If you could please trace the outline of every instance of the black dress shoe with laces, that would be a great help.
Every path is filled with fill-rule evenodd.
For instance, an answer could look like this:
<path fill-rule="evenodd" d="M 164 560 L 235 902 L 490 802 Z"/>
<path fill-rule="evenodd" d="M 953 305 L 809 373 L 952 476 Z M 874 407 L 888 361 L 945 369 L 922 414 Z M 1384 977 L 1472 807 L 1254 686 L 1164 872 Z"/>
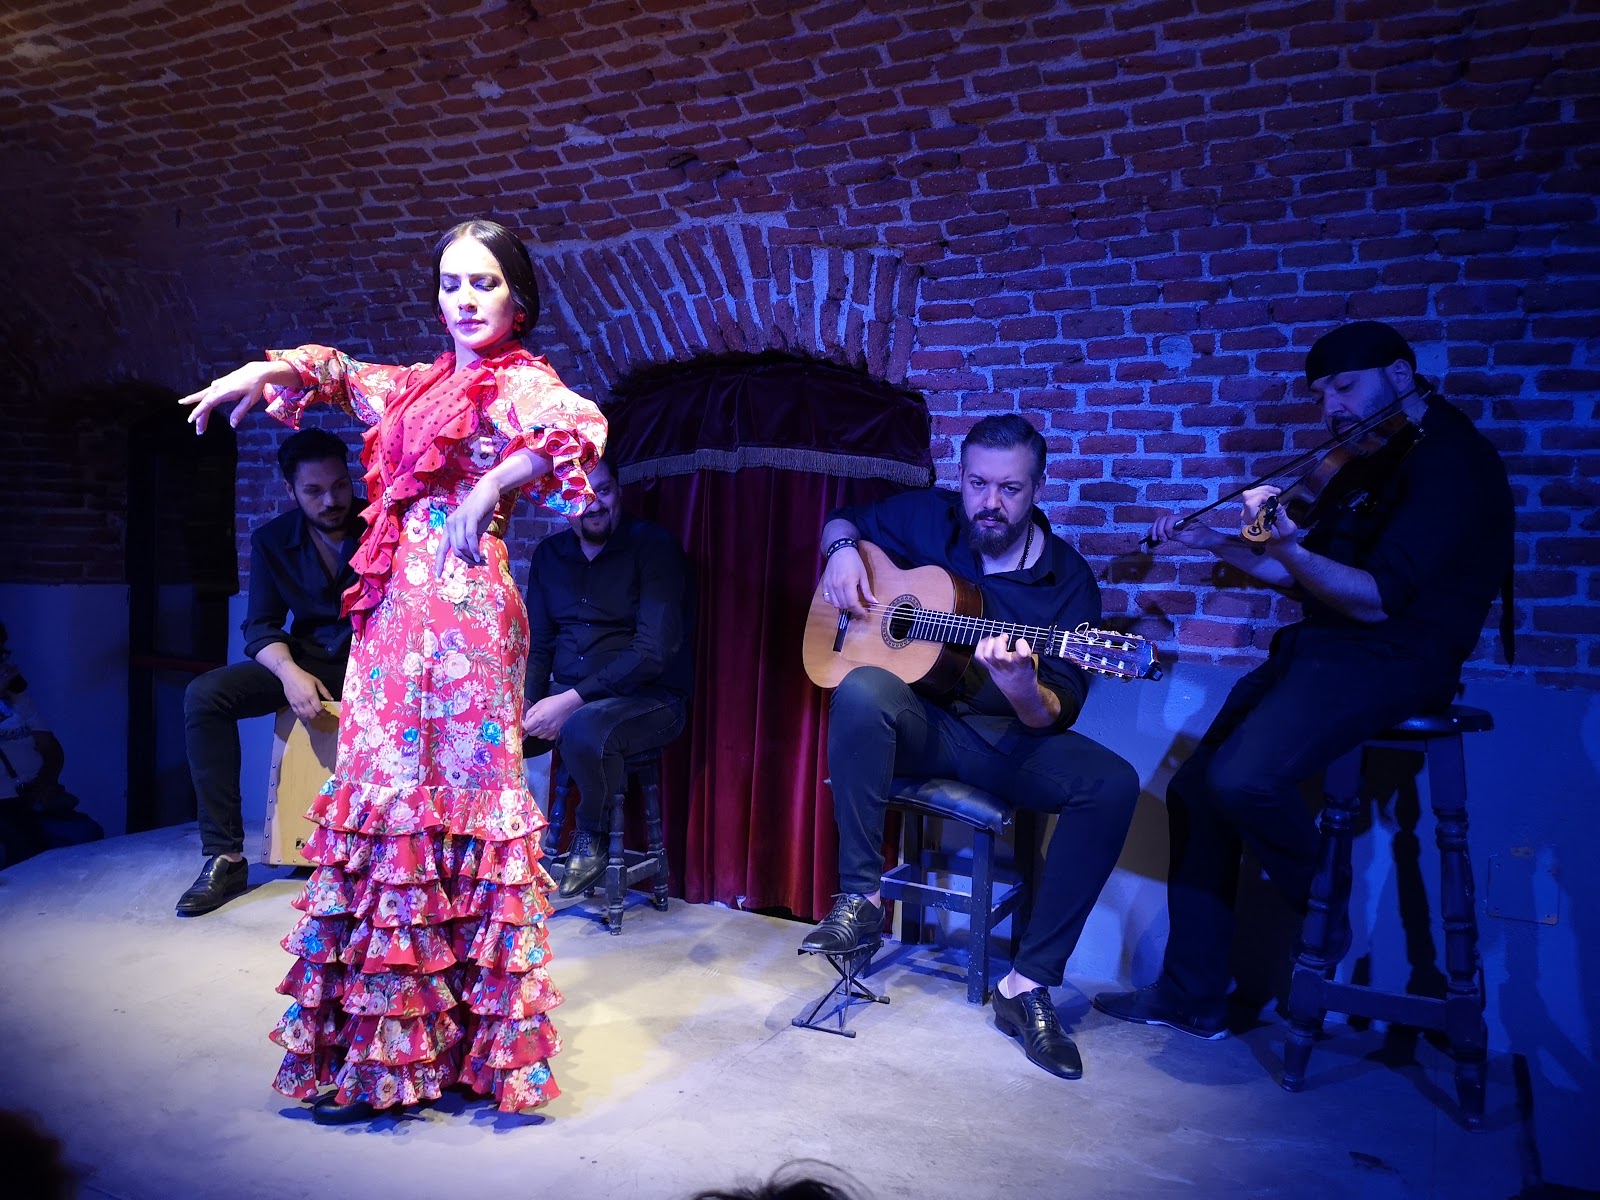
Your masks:
<path fill-rule="evenodd" d="M 1063 1079 L 1076 1079 L 1082 1076 L 1081 1056 L 1073 1041 L 1064 1033 L 1046 987 L 1036 987 L 1008 1000 L 997 987 L 991 998 L 996 1024 L 1000 1031 L 1021 1041 L 1027 1058 L 1037 1066 Z"/>
<path fill-rule="evenodd" d="M 884 911 L 862 895 L 842 894 L 837 896 L 830 912 L 802 941 L 799 949 L 803 952 L 830 954 L 848 953 L 881 943 Z"/>
<path fill-rule="evenodd" d="M 230 899 L 245 892 L 248 881 L 248 864 L 245 860 L 233 861 L 217 855 L 209 858 L 196 880 L 180 898 L 176 906 L 176 915 L 185 916 L 203 915 L 220 907 Z"/>
<path fill-rule="evenodd" d="M 606 870 L 608 863 L 608 855 L 600 850 L 600 839 L 596 834 L 580 828 L 575 834 L 558 892 L 560 898 L 571 898 L 584 893 L 599 882 Z"/>

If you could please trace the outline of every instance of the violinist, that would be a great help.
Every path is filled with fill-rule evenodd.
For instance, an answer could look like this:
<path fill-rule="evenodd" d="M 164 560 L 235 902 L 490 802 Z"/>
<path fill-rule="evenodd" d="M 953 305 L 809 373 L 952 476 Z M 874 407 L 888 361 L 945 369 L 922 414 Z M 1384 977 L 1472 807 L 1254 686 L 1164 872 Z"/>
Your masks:
<path fill-rule="evenodd" d="M 1160 977 L 1137 992 L 1099 994 L 1094 1006 L 1125 1021 L 1168 1026 L 1208 1040 L 1224 1038 L 1235 891 L 1242 847 L 1248 846 L 1277 889 L 1298 912 L 1306 907 L 1317 845 L 1315 822 L 1300 798 L 1299 785 L 1371 736 L 1416 713 L 1448 707 L 1493 600 L 1507 584 L 1512 563 L 1513 503 L 1503 464 L 1491 443 L 1417 371 L 1413 349 L 1396 330 L 1378 321 L 1345 324 L 1318 339 L 1307 356 L 1305 375 L 1331 433 L 1352 451 L 1302 512 L 1287 502 L 1286 480 L 1243 490 L 1241 527 L 1258 541 L 1166 515 L 1151 528 L 1152 543 L 1207 551 L 1264 583 L 1290 591 L 1302 604 L 1303 620 L 1276 631 L 1267 660 L 1235 685 L 1195 751 L 1169 781 L 1169 936 Z M 1349 947 L 1349 927 L 1335 932 L 1335 960 Z"/>

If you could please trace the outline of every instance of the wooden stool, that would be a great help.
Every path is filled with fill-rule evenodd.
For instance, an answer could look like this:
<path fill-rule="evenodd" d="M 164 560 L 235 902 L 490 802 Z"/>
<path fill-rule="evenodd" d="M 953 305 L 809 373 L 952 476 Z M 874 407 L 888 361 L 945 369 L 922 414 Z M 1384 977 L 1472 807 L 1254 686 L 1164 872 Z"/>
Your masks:
<path fill-rule="evenodd" d="M 277 711 L 267 790 L 266 819 L 264 839 L 265 861 L 273 865 L 312 866 L 302 851 L 317 827 L 306 815 L 314 799 L 333 772 L 336 756 L 340 704 L 334 703 L 309 726 L 295 717 L 292 709 L 286 707 Z"/>
<path fill-rule="evenodd" d="M 657 748 L 626 757 L 620 790 L 608 800 L 609 852 L 605 880 L 606 908 L 604 920 L 613 936 L 621 933 L 624 900 L 630 886 L 647 878 L 653 879 L 652 905 L 659 911 L 667 912 L 669 868 L 663 835 L 659 790 L 662 749 Z M 571 776 L 557 753 L 553 770 L 551 803 L 546 845 L 552 847 L 564 821 L 571 788 Z M 647 849 L 641 852 L 624 847 L 625 802 L 631 783 L 637 779 L 643 799 L 646 825 Z"/>
<path fill-rule="evenodd" d="M 1317 864 L 1289 994 L 1290 1031 L 1284 1054 L 1283 1088 L 1298 1092 L 1303 1086 L 1310 1053 L 1326 1012 L 1333 1011 L 1443 1032 L 1449 1041 L 1463 1123 L 1474 1129 L 1483 1118 L 1487 1035 L 1467 834 L 1466 787 L 1462 734 L 1492 730 L 1491 714 L 1477 708 L 1454 706 L 1447 713 L 1410 718 L 1357 748 L 1329 767 Z M 1421 749 L 1425 755 L 1441 865 L 1439 905 L 1445 934 L 1446 994 L 1442 999 L 1396 993 L 1332 980 L 1333 970 L 1348 948 L 1352 826 L 1359 808 L 1363 750 L 1369 746 Z"/>
<path fill-rule="evenodd" d="M 996 898 L 995 841 L 1020 814 L 986 791 L 953 780 L 898 778 L 891 783 L 889 806 L 902 814 L 902 862 L 882 877 L 882 899 L 902 902 L 902 943 L 920 944 L 925 908 L 930 907 L 966 915 L 969 929 L 967 1001 L 981 1005 L 988 1001 L 990 965 L 989 933 L 1008 916 L 1013 917 L 1011 943 L 1014 960 L 1020 922 L 1025 919 L 1030 890 L 1024 878 L 1003 882 L 1005 889 Z M 973 848 L 968 891 L 932 885 L 926 881 L 931 872 L 960 872 L 949 854 L 923 849 L 923 827 L 926 818 L 955 820 L 972 830 Z M 1032 813 L 1023 813 L 1018 821 L 1019 864 L 1032 840 Z"/>

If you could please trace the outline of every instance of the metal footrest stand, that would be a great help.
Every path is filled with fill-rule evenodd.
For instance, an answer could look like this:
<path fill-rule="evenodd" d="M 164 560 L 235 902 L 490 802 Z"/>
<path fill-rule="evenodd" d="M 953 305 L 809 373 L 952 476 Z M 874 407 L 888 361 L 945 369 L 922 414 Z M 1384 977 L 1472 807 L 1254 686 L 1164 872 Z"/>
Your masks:
<path fill-rule="evenodd" d="M 797 953 L 822 956 L 839 976 L 838 981 L 812 1005 L 806 1014 L 792 1019 L 793 1026 L 854 1038 L 855 1031 L 844 1026 L 850 1007 L 859 1003 L 889 1004 L 889 997 L 877 994 L 860 982 L 859 973 L 869 965 L 882 944 L 881 937 L 845 953 L 827 953 L 802 947 Z M 821 1010 L 837 997 L 837 1003 L 824 1015 Z"/>

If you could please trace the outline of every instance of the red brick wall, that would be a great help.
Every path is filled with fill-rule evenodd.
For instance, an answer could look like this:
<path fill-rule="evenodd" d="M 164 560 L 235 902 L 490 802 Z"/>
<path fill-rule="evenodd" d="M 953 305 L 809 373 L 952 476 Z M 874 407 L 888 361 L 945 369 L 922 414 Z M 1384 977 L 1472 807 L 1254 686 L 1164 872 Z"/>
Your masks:
<path fill-rule="evenodd" d="M 422 284 L 431 237 L 458 217 L 496 212 L 527 231 L 548 288 L 538 341 L 571 384 L 600 400 L 625 370 L 700 351 L 786 347 L 826 356 L 923 391 L 935 416 L 936 456 L 948 469 L 959 434 L 982 412 L 1019 407 L 1047 424 L 1053 451 L 1046 509 L 1105 573 L 1108 606 L 1184 657 L 1249 662 L 1293 606 L 1259 591 L 1222 587 L 1210 563 L 1133 554 L 1138 534 L 1159 506 L 1197 503 L 1319 435 L 1298 373 L 1309 342 L 1342 318 L 1383 317 L 1413 337 L 1424 366 L 1503 448 L 1521 504 L 1519 674 L 1591 687 L 1600 679 L 1600 424 L 1600 252 L 1594 195 L 1600 188 L 1600 16 L 1579 0 L 1460 5 L 1438 0 L 1152 0 L 1148 3 L 717 0 L 430 0 L 430 4 L 175 0 L 138 15 L 59 0 L 0 15 L 2 206 L 8 418 L 14 429 L 43 391 L 70 404 L 72 388 L 128 376 L 184 389 L 264 346 L 320 339 L 388 360 L 431 358 L 441 343 Z M 252 424 L 241 440 L 241 531 L 279 503 L 270 427 Z M 81 562 L 55 562 L 63 579 L 102 569 L 88 546 Z M 1489 634 L 1472 670 L 1500 671 Z"/>

